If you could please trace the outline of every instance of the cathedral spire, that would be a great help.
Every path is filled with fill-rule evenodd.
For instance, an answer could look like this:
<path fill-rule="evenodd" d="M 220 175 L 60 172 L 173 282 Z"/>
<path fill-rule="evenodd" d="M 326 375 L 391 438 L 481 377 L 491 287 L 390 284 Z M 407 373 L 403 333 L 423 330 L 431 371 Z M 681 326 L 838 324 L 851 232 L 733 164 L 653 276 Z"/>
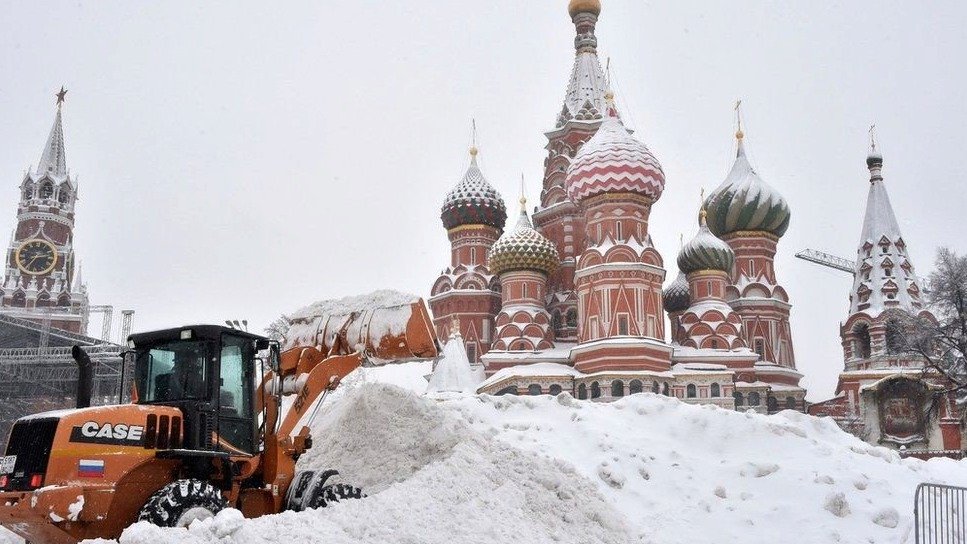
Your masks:
<path fill-rule="evenodd" d="M 597 39 L 595 33 L 595 27 L 601 8 L 599 0 L 572 0 L 569 4 L 569 12 L 576 29 L 575 45 L 576 55 L 565 98 L 564 110 L 558 120 L 557 126 L 561 126 L 569 120 L 594 121 L 602 119 L 607 106 L 604 96 L 608 88 L 608 81 L 597 54 Z"/>
<path fill-rule="evenodd" d="M 41 176 L 48 174 L 54 177 L 62 178 L 67 176 L 66 157 L 61 111 L 67 91 L 62 87 L 60 92 L 56 93 L 57 99 L 57 109 L 53 125 L 36 169 L 36 175 Z"/>
<path fill-rule="evenodd" d="M 858 247 L 854 284 L 851 294 L 851 314 L 862 311 L 874 317 L 887 309 L 895 308 L 915 313 L 922 308 L 918 281 L 881 173 L 883 159 L 876 147 L 871 128 L 871 149 L 866 161 L 870 174 L 870 185 L 862 231 Z"/>

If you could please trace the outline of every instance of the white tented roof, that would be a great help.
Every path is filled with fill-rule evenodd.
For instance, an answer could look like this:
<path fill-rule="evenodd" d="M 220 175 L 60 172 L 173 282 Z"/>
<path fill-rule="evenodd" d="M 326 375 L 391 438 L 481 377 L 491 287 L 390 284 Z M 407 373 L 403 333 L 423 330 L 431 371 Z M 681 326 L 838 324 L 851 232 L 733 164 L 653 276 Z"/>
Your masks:
<path fill-rule="evenodd" d="M 462 337 L 458 334 L 451 336 L 444 347 L 442 357 L 430 377 L 427 392 L 432 393 L 452 392 L 463 393 L 474 393 L 479 382 L 478 375 L 471 366 L 466 351 Z"/>

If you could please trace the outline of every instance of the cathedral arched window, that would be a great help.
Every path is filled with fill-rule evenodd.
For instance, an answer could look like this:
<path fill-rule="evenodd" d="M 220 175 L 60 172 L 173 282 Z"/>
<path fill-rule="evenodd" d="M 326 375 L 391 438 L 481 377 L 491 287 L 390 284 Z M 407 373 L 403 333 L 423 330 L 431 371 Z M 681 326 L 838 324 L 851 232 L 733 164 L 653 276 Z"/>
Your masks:
<path fill-rule="evenodd" d="M 712 383 L 710 389 L 710 396 L 713 397 L 720 397 L 721 393 L 720 386 L 716 383 Z"/>
<path fill-rule="evenodd" d="M 57 302 L 58 306 L 69 306 L 71 301 L 70 297 L 68 294 L 64 293 L 65 294 L 60 295 Z"/>
<path fill-rule="evenodd" d="M 39 197 L 43 199 L 48 199 L 52 197 L 54 190 L 52 183 L 46 182 L 41 185 L 40 190 Z"/>
<path fill-rule="evenodd" d="M 49 294 L 44 292 L 39 294 L 37 298 L 36 305 L 38 307 L 45 307 L 50 306 L 50 299 Z"/>
<path fill-rule="evenodd" d="M 855 337 L 854 344 L 854 356 L 860 358 L 869 358 L 871 354 L 871 339 L 869 331 L 869 326 L 865 323 L 860 323 L 854 327 L 853 332 Z"/>
<path fill-rule="evenodd" d="M 750 392 L 748 396 L 748 402 L 750 406 L 759 406 L 761 403 L 761 398 L 759 392 Z"/>
<path fill-rule="evenodd" d="M 70 194 L 66 187 L 62 187 L 59 192 L 58 196 L 58 200 L 61 204 L 65 205 L 69 203 L 70 199 Z"/>
<path fill-rule="evenodd" d="M 562 388 L 559 384 L 554 384 L 549 387 L 549 394 L 554 396 L 558 395 L 562 392 Z"/>
<path fill-rule="evenodd" d="M 742 393 L 740 392 L 735 392 L 733 395 L 736 408 L 742 407 L 744 404 L 744 397 Z"/>
<path fill-rule="evenodd" d="M 639 380 L 636 379 L 631 381 L 629 385 L 629 394 L 635 394 L 643 392 L 643 383 Z"/>
<path fill-rule="evenodd" d="M 793 410 L 797 409 L 797 403 L 795 398 L 791 396 L 785 398 L 785 407 L 786 409 Z"/>
<path fill-rule="evenodd" d="M 587 399 L 587 388 L 586 384 L 583 383 L 578 386 L 578 398 L 582 400 Z"/>
<path fill-rule="evenodd" d="M 34 185 L 31 183 L 29 183 L 24 186 L 23 193 L 23 199 L 27 200 L 33 198 L 34 194 Z"/>
<path fill-rule="evenodd" d="M 696 398 L 697 396 L 697 389 L 695 385 L 693 384 L 688 384 L 686 388 L 686 397 L 689 398 Z"/>
<path fill-rule="evenodd" d="M 536 384 L 532 384 L 528 386 L 528 394 L 532 396 L 537 396 L 542 394 L 542 389 L 540 385 Z"/>
<path fill-rule="evenodd" d="M 14 293 L 12 300 L 12 305 L 16 307 L 24 307 L 26 304 L 26 298 L 24 292 L 19 290 Z"/>
<path fill-rule="evenodd" d="M 768 396 L 767 399 L 767 407 L 769 412 L 774 412 L 778 411 L 778 400 L 772 396 Z"/>
<path fill-rule="evenodd" d="M 670 387 L 668 383 L 664 382 L 662 386 L 662 394 L 665 396 L 670 396 Z"/>
<path fill-rule="evenodd" d="M 601 394 L 600 386 L 598 382 L 597 383 L 596 381 L 591 383 L 591 397 L 592 399 L 599 398 Z"/>
<path fill-rule="evenodd" d="M 616 398 L 624 396 L 624 383 L 620 380 L 616 380 L 612 382 L 611 389 L 611 396 Z"/>

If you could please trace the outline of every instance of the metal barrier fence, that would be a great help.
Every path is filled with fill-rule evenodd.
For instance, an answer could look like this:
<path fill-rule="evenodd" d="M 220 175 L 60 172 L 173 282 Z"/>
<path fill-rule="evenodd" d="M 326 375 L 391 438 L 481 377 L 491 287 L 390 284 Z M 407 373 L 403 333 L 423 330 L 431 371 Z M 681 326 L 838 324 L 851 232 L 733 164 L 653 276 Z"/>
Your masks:
<path fill-rule="evenodd" d="M 962 544 L 967 543 L 967 516 L 965 512 L 967 508 L 967 488 L 935 484 L 923 483 L 918 486 L 915 493 L 914 505 L 915 523 L 915 544 Z"/>

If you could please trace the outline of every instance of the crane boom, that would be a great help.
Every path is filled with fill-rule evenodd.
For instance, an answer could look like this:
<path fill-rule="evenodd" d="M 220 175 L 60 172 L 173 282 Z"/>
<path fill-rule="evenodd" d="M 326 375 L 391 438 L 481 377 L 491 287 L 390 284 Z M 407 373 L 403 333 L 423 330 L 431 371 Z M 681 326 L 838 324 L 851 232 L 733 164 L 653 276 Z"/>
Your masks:
<path fill-rule="evenodd" d="M 855 262 L 845 258 L 840 257 L 816 250 L 810 249 L 805 249 L 795 254 L 796 257 L 817 264 L 845 272 L 854 275 L 856 266 Z"/>

